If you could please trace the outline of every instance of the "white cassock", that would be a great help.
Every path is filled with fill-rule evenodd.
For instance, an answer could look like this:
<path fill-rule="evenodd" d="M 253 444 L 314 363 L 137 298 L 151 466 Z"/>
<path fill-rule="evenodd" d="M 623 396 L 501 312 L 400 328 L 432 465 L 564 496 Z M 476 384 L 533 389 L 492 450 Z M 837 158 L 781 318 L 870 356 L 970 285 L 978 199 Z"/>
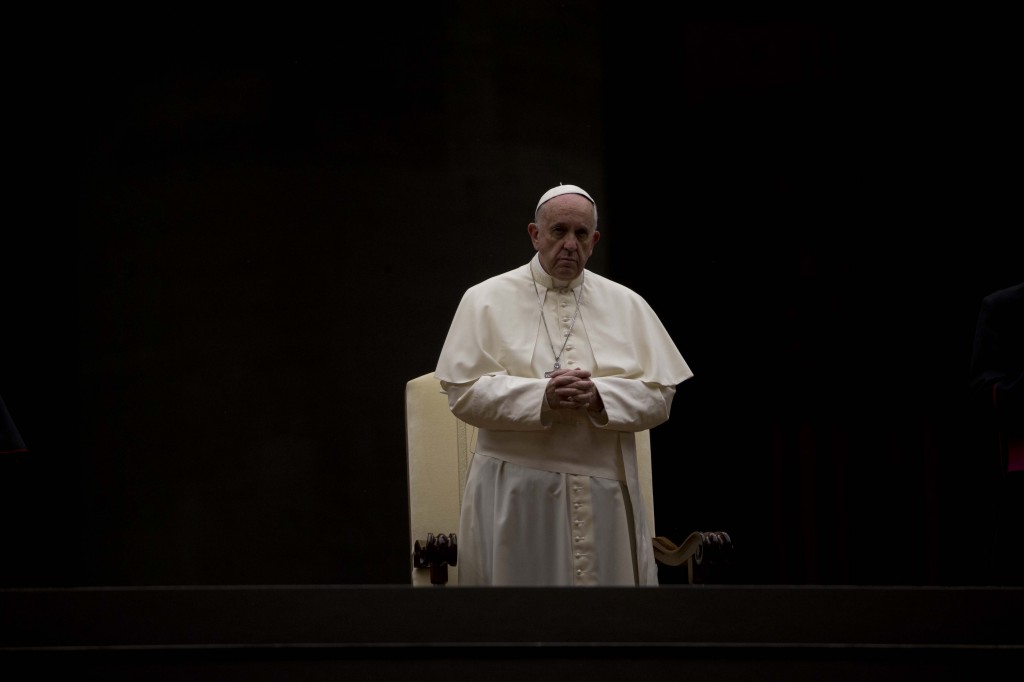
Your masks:
<path fill-rule="evenodd" d="M 560 586 L 583 585 L 657 585 L 657 570 L 638 477 L 634 434 L 667 421 L 676 385 L 693 375 L 660 320 L 642 297 L 620 284 L 587 270 L 571 283 L 555 280 L 543 271 L 536 254 L 530 263 L 477 284 L 466 291 L 455 314 L 434 375 L 446 391 L 453 414 L 479 429 L 464 493 L 458 540 L 459 585 Z M 605 405 L 603 411 L 552 410 L 545 399 L 546 378 L 563 343 L 561 367 L 588 369 Z M 577 300 L 582 300 L 574 325 Z"/>

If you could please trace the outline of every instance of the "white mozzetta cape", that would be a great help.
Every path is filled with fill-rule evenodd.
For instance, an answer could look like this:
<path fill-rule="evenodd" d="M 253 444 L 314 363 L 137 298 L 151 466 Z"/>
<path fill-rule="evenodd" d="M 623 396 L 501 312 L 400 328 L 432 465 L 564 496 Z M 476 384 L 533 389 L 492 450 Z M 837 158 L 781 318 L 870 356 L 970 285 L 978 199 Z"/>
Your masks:
<path fill-rule="evenodd" d="M 531 263 L 481 282 L 466 291 L 457 310 L 444 345 L 435 375 L 439 380 L 459 384 L 473 381 L 486 374 L 506 373 L 512 376 L 544 378 L 534 372 L 534 351 L 538 334 L 543 334 L 531 272 L 532 265 L 543 294 L 545 283 L 564 284 L 543 273 L 536 254 Z M 581 279 L 585 281 L 584 302 L 580 318 L 591 344 L 597 365 L 590 369 L 594 377 L 612 376 L 669 386 L 674 386 L 691 377 L 692 373 L 657 316 L 643 298 L 628 288 L 588 270 L 572 284 L 574 288 Z M 545 356 L 541 361 L 549 371 L 553 358 Z"/>

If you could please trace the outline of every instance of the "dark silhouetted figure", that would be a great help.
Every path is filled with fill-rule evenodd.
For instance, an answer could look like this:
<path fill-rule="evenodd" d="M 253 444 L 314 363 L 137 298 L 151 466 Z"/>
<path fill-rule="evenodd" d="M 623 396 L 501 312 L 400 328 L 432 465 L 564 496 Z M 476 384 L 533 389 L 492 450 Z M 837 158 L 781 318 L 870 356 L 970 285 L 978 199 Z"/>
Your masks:
<path fill-rule="evenodd" d="M 0 454 L 7 454 L 28 452 L 26 446 L 7 409 L 2 397 L 0 397 Z"/>
<path fill-rule="evenodd" d="M 977 321 L 970 370 L 970 386 L 983 415 L 985 431 L 991 439 L 989 449 L 997 463 L 994 530 L 994 583 L 1004 585 L 1024 585 L 1024 463 L 1024 343 L 1024 282 L 1016 285 L 993 292 L 983 299 Z"/>

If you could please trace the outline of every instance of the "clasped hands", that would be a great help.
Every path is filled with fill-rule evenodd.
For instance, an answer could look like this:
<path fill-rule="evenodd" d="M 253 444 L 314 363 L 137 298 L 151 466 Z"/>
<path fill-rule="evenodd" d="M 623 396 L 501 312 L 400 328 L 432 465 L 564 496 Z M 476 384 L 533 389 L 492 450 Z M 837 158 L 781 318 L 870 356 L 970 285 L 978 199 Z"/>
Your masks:
<path fill-rule="evenodd" d="M 590 379 L 591 375 L 589 371 L 581 369 L 558 369 L 553 372 L 547 385 L 545 393 L 548 404 L 552 409 L 577 409 L 584 408 L 593 412 L 600 412 L 603 408 L 603 403 L 596 386 Z"/>

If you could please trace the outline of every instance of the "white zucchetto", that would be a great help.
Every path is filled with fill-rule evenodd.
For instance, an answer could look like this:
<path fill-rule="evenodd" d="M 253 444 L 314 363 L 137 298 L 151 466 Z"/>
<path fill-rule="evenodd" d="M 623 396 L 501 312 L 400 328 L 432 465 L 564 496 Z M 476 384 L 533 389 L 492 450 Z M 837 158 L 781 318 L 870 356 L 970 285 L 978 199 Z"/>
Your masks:
<path fill-rule="evenodd" d="M 592 197 L 583 189 L 575 185 L 567 185 L 561 184 L 550 189 L 543 194 L 538 202 L 535 212 L 539 211 L 540 206 L 552 198 L 565 194 L 578 194 L 585 197 L 596 207 L 596 203 Z"/>

